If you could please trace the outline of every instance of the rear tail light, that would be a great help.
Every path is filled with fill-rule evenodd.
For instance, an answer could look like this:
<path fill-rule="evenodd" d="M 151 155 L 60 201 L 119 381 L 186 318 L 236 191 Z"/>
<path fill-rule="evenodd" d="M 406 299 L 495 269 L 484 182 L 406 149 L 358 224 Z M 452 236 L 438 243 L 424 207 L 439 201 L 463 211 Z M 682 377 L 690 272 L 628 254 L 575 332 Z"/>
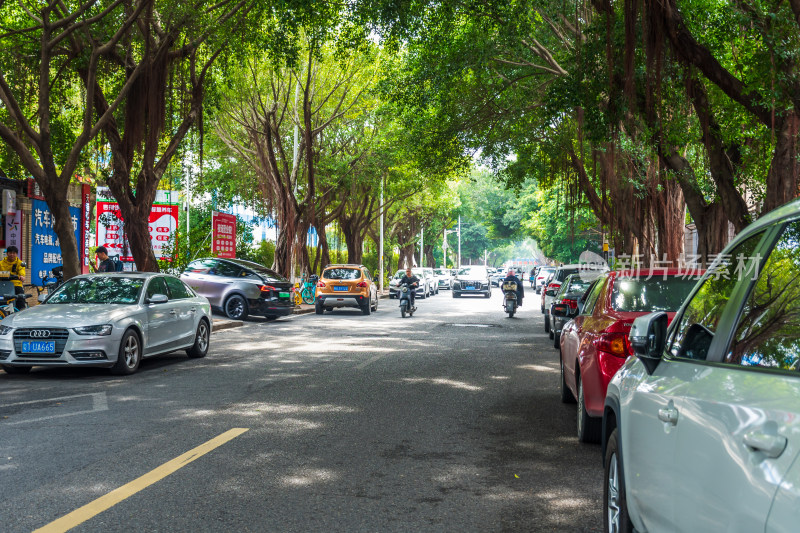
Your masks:
<path fill-rule="evenodd" d="M 365 288 L 368 287 L 368 283 L 366 281 L 362 281 L 357 284 L 357 287 L 361 288 Z"/>
<path fill-rule="evenodd" d="M 326 287 L 326 284 L 324 282 L 320 281 L 317 284 L 318 287 L 322 288 Z"/>
<path fill-rule="evenodd" d="M 577 301 L 575 300 L 564 298 L 561 303 L 566 304 L 572 309 L 577 309 Z"/>
<path fill-rule="evenodd" d="M 262 292 L 274 291 L 278 290 L 275 287 L 267 285 L 259 285 L 259 287 Z"/>
<path fill-rule="evenodd" d="M 619 357 L 627 357 L 634 354 L 630 345 L 627 334 L 623 333 L 603 333 L 593 342 L 597 349 Z"/>
<path fill-rule="evenodd" d="M 550 283 L 547 287 L 546 291 L 547 290 L 554 289 L 558 289 L 560 288 L 560 284 L 558 283 Z"/>

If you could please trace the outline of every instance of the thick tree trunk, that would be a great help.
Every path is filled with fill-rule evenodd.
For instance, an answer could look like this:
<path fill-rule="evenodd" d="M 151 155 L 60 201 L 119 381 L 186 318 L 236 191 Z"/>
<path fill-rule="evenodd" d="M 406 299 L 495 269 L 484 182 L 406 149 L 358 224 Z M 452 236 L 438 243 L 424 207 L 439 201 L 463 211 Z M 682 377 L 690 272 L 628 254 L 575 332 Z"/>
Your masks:
<path fill-rule="evenodd" d="M 69 279 L 81 273 L 81 263 L 79 250 L 69 209 L 69 204 L 66 199 L 67 195 L 66 186 L 62 186 L 62 181 L 57 179 L 52 182 L 57 184 L 57 187 L 45 189 L 40 182 L 40 187 L 45 196 L 48 207 L 54 218 L 54 230 L 58 238 L 61 250 L 63 271 L 65 279 Z M 30 278 L 34 283 L 39 280 L 33 279 L 33 273 Z"/>
<path fill-rule="evenodd" d="M 683 196 L 679 184 L 672 180 L 660 180 L 661 190 L 653 203 L 656 226 L 658 234 L 658 259 L 670 261 L 674 266 L 683 252 L 685 205 Z"/>
<path fill-rule="evenodd" d="M 400 248 L 397 269 L 399 270 L 404 269 L 408 267 L 413 267 L 414 263 L 414 252 L 415 248 L 414 244 L 410 244 Z"/>
<path fill-rule="evenodd" d="M 800 114 L 796 111 L 787 114 L 784 118 L 780 128 L 777 132 L 776 145 L 766 181 L 766 195 L 762 212 L 766 213 L 782 205 L 795 198 L 798 194 L 798 189 L 800 166 L 797 159 L 800 154 L 798 140 L 798 131 L 800 127 Z"/>

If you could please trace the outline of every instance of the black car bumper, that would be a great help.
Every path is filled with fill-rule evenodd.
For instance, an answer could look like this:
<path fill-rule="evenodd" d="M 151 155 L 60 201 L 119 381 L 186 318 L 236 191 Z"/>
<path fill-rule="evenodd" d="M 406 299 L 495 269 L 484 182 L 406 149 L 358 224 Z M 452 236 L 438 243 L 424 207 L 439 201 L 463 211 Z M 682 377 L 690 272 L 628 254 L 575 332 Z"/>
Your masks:
<path fill-rule="evenodd" d="M 284 300 L 274 300 L 261 298 L 257 299 L 252 299 L 248 300 L 248 309 L 250 314 L 268 316 L 287 316 L 293 314 L 295 306 L 292 301 Z"/>

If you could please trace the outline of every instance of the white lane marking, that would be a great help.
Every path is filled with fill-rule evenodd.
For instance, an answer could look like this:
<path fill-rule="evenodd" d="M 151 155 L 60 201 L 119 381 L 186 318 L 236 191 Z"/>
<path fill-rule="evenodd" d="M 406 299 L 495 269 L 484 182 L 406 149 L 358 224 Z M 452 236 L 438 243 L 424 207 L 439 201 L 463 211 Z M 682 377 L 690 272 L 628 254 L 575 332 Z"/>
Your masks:
<path fill-rule="evenodd" d="M 355 368 L 359 370 L 363 369 L 367 366 L 385 357 L 388 354 L 378 354 L 363 362 L 356 366 Z"/>
<path fill-rule="evenodd" d="M 8 407 L 24 405 L 31 405 L 41 403 L 48 403 L 90 396 L 92 399 L 92 409 L 72 412 L 29 419 L 12 422 L 0 422 L 3 425 L 14 425 L 37 422 L 54 419 L 104 411 L 109 410 L 107 398 L 105 391 L 98 393 L 91 393 L 60 397 L 12 403 L 0 405 L 0 414 L 4 407 Z"/>

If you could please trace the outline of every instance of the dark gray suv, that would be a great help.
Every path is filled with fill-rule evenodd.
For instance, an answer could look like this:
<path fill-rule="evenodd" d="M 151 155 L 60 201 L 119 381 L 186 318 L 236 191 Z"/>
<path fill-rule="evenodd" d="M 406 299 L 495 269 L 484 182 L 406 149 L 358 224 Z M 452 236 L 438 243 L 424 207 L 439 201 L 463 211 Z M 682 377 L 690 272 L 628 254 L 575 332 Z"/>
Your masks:
<path fill-rule="evenodd" d="M 207 298 L 213 309 L 221 310 L 228 318 L 242 320 L 250 314 L 259 315 L 272 319 L 293 314 L 294 304 L 291 297 L 291 282 L 274 271 L 254 262 L 237 259 L 206 258 L 192 261 L 179 277 L 198 294 Z"/>

